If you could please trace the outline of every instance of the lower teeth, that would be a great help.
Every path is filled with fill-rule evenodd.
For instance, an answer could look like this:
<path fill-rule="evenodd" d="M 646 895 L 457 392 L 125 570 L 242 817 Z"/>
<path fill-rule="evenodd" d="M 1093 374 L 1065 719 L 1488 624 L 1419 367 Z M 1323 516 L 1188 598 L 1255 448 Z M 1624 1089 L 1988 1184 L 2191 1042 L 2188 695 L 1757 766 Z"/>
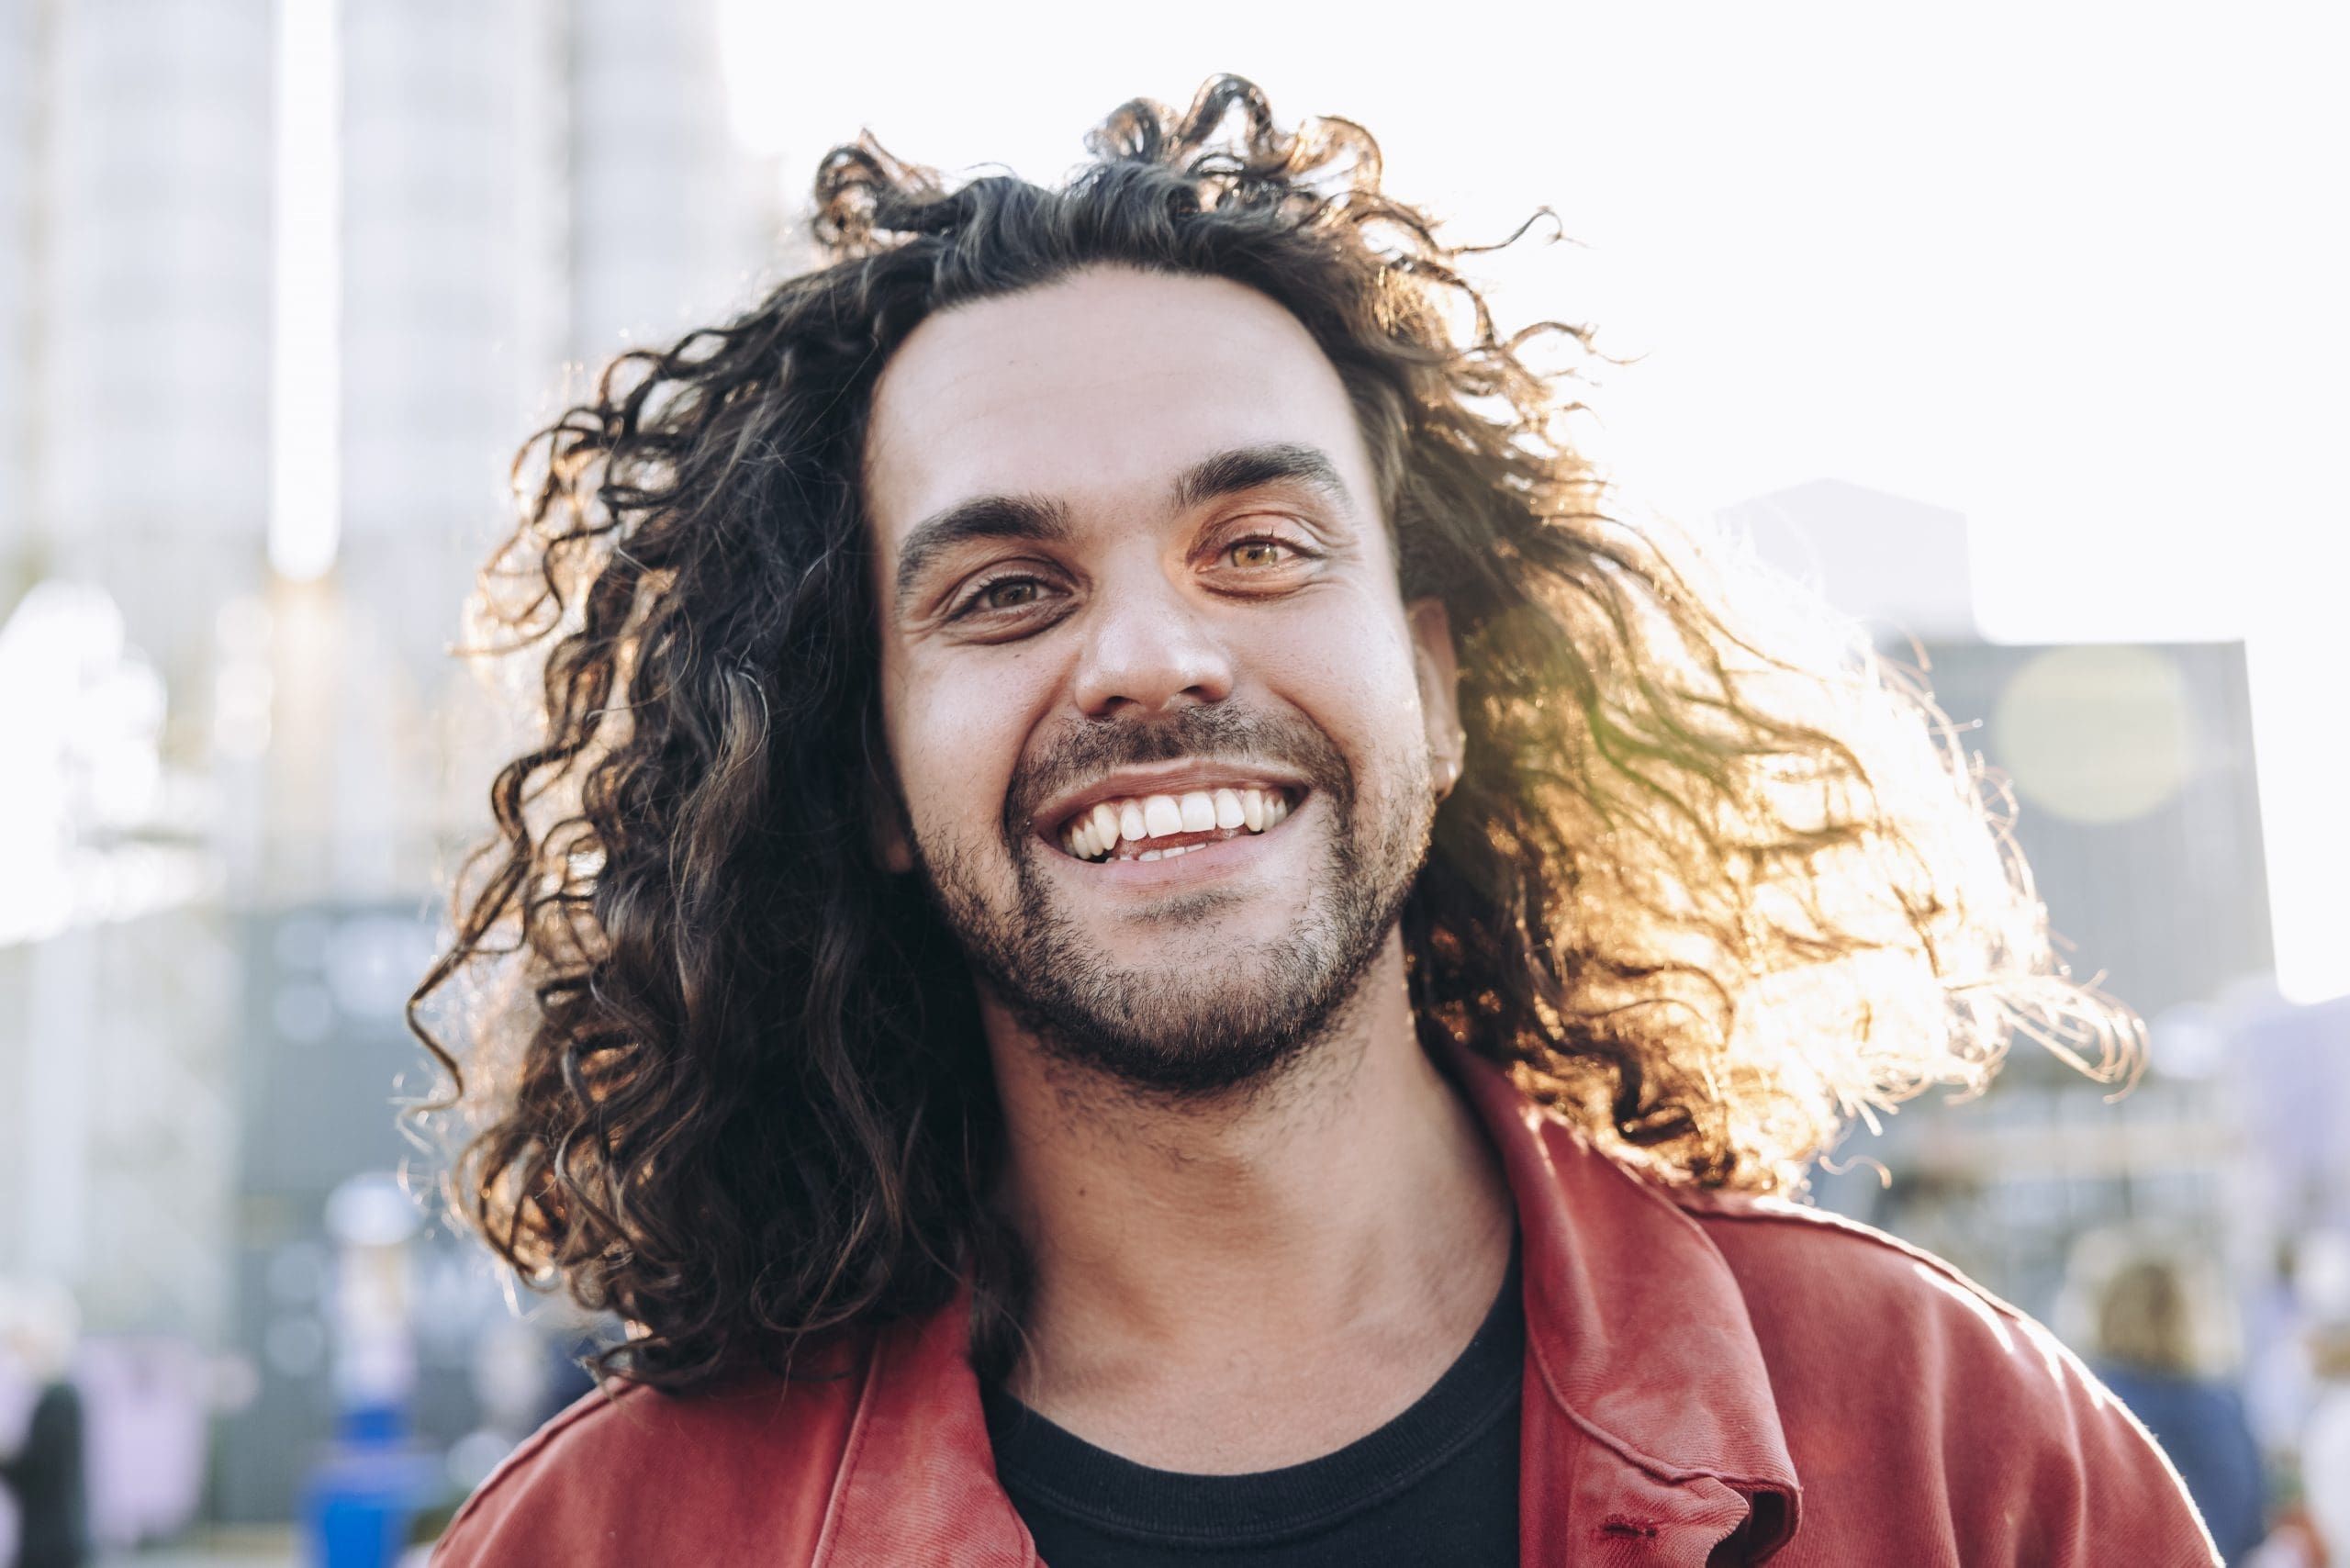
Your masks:
<path fill-rule="evenodd" d="M 1156 861 L 1210 847 L 1214 844 L 1243 836 L 1252 836 L 1257 830 L 1240 829 L 1231 830 L 1219 839 L 1161 849 L 1147 849 L 1130 857 L 1119 857 L 1114 852 L 1103 854 L 1088 863 L 1103 865 L 1121 858 L 1137 861 Z"/>

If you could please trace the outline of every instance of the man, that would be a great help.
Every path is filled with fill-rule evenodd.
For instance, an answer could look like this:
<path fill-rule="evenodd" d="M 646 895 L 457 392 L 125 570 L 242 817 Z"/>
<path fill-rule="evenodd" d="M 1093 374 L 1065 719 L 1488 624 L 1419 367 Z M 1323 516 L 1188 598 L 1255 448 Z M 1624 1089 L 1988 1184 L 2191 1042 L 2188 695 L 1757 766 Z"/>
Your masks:
<path fill-rule="evenodd" d="M 1370 137 L 1341 121 L 1281 134 L 1254 87 L 1222 78 L 1181 118 L 1132 104 L 1096 136 L 1097 162 L 1058 192 L 992 177 L 950 191 L 864 143 L 827 162 L 818 231 L 836 255 L 728 326 L 622 362 L 543 444 L 544 477 L 511 551 L 537 596 L 487 608 L 552 644 L 545 740 L 498 778 L 501 849 L 418 1001 L 514 931 L 521 982 L 472 1024 L 492 1078 L 455 1188 L 507 1258 L 630 1323 L 615 1386 L 556 1419 L 483 1486 L 443 1539 L 442 1563 L 2209 1563 L 2210 1540 L 2144 1432 L 2044 1332 L 1923 1254 L 1766 1195 L 1793 1184 L 1852 1106 L 1985 1077 L 2019 1011 L 2113 1038 L 2125 1025 L 2052 973 L 2038 910 L 1917 705 L 1861 668 L 1822 662 L 1693 554 L 1610 520 L 1590 469 L 1555 437 L 1556 394 L 1494 330 L 1421 215 L 1382 195 Z"/>

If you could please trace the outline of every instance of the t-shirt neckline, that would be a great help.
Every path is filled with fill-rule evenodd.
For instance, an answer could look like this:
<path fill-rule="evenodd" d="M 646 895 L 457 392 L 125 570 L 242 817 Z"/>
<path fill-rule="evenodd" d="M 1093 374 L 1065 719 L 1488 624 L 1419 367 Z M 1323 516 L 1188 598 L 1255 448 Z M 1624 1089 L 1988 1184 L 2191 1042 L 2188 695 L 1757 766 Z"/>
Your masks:
<path fill-rule="evenodd" d="M 1503 1285 L 1468 1346 L 1434 1384 L 1391 1421 L 1327 1455 L 1275 1469 L 1241 1474 L 1199 1474 L 1147 1467 L 1090 1443 L 1025 1406 L 992 1381 L 982 1385 L 981 1397 L 1000 1482 L 1024 1510 L 1040 1506 L 1117 1534 L 1156 1540 L 1194 1540 L 1229 1546 L 1269 1543 L 1327 1529 L 1405 1490 L 1438 1468 L 1518 1406 L 1525 1347 L 1520 1249 L 1515 1239 Z"/>

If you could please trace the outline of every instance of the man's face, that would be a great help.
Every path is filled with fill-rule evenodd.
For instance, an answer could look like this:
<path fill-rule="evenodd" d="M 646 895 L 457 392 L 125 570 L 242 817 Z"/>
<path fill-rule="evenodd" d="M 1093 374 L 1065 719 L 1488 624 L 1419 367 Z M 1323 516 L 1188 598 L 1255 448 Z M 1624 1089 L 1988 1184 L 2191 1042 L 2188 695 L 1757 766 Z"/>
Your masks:
<path fill-rule="evenodd" d="M 865 454 L 865 500 L 874 537 L 886 735 L 912 841 L 881 811 L 894 858 L 921 871 L 989 994 L 1048 1048 L 1138 1087 L 1207 1093 L 1258 1080 L 1315 1038 L 1385 941 L 1425 853 L 1434 805 L 1429 749 L 1452 732 L 1452 652 L 1440 605 L 1403 604 L 1369 460 L 1341 380 L 1303 326 L 1268 297 L 1225 280 L 1094 269 L 1038 289 L 940 312 L 912 332 L 880 377 Z"/>

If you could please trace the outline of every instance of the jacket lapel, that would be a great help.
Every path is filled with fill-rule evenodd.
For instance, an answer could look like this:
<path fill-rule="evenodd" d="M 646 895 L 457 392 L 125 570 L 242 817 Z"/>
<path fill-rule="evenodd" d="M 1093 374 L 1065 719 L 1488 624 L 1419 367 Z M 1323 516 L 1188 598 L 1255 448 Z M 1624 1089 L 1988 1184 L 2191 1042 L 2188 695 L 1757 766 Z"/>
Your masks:
<path fill-rule="evenodd" d="M 817 1568 L 900 1568 L 912 1562 L 951 1568 L 1025 1568 L 1038 1562 L 1031 1536 L 997 1480 L 976 1374 L 968 1359 L 968 1287 L 927 1318 L 897 1324 L 879 1335 L 813 1559 Z"/>
<path fill-rule="evenodd" d="M 1639 1565 L 1762 1562 L 1793 1535 L 1799 1491 L 1761 1351 L 1734 1275 L 1698 1226 L 1660 1192 L 1591 1148 L 1572 1129 L 1531 1103 L 1502 1070 L 1462 1052 L 1454 1070 L 1503 1158 L 1523 1234 L 1528 1340 L 1520 1490 L 1522 1561 Z M 1715 1553 L 1734 1538 L 1731 1557 Z"/>

